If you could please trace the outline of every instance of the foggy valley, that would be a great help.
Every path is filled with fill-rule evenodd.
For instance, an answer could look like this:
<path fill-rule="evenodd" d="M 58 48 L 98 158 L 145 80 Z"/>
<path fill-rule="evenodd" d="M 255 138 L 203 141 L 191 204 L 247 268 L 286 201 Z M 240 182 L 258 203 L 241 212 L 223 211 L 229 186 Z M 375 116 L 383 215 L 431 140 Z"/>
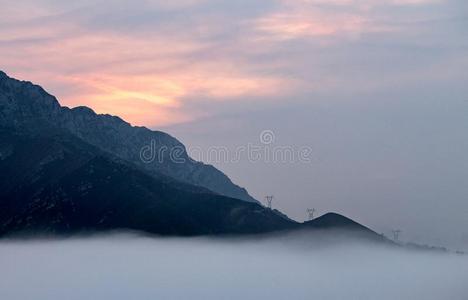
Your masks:
<path fill-rule="evenodd" d="M 466 271 L 468 267 L 468 257 L 451 253 L 423 252 L 355 241 L 324 242 L 320 236 L 296 234 L 288 237 L 219 239 L 205 238 L 161 238 L 147 237 L 130 234 L 116 234 L 112 235 L 58 240 L 4 240 L 0 242 L 0 298 L 13 300 L 20 299 L 190 299 L 401 299 L 464 299 L 468 291 L 466 284 Z"/>

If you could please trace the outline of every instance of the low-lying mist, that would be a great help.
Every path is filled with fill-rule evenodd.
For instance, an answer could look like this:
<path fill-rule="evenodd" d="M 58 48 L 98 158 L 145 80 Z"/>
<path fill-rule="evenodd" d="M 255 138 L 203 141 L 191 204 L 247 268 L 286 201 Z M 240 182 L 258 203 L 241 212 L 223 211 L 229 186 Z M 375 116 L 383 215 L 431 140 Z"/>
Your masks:
<path fill-rule="evenodd" d="M 127 234 L 59 240 L 0 240 L 0 299 L 32 299 L 36 300 L 91 299 L 274 299 L 465 299 L 468 292 L 467 282 L 468 257 L 447 253 L 409 251 L 396 247 L 377 245 L 364 242 L 319 242 L 319 237 L 300 235 L 283 238 L 216 239 L 196 238 L 153 238 Z"/>

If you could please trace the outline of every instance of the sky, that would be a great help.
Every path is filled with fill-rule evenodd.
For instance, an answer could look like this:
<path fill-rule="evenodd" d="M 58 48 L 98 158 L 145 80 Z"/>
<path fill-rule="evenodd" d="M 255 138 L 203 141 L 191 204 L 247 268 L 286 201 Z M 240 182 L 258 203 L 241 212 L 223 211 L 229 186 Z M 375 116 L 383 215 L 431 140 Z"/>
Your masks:
<path fill-rule="evenodd" d="M 317 214 L 332 211 L 343 213 L 387 235 L 394 229 L 401 229 L 403 240 L 468 248 L 468 3 L 463 0 L 262 0 L 87 1 L 29 0 L 15 2 L 0 0 L 0 69 L 14 77 L 40 84 L 66 106 L 86 105 L 98 112 L 118 115 L 133 124 L 166 131 L 181 140 L 194 155 L 207 152 L 214 147 L 226 148 L 231 154 L 240 148 L 255 145 L 270 149 L 310 150 L 308 159 L 283 162 L 262 159 L 254 161 L 245 156 L 235 162 L 216 159 L 201 155 L 200 159 L 219 168 L 259 200 L 270 194 L 275 196 L 273 205 L 297 220 L 306 219 L 306 208 L 316 207 Z M 274 138 L 266 143 L 261 138 L 266 131 Z"/>

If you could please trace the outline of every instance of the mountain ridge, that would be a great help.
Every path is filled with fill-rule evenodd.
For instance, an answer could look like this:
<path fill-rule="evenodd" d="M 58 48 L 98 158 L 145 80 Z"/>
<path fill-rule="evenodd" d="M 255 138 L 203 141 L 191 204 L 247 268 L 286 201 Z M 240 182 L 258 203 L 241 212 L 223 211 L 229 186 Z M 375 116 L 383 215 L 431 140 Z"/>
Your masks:
<path fill-rule="evenodd" d="M 199 189 L 176 182 L 157 179 L 138 168 L 106 153 L 68 134 L 58 133 L 39 135 L 22 134 L 0 130 L 0 219 L 0 236 L 24 233 L 39 234 L 68 235 L 83 232 L 100 232 L 110 230 L 133 230 L 162 235 L 202 235 L 256 233 L 274 231 L 294 227 L 295 223 L 277 215 L 259 204 L 222 196 L 205 189 Z"/>
<path fill-rule="evenodd" d="M 212 167 L 193 161 L 187 154 L 184 146 L 170 135 L 142 127 L 135 127 L 115 116 L 97 114 L 88 107 L 63 108 L 56 98 L 50 95 L 41 87 L 28 82 L 12 79 L 0 70 L 0 237 L 22 233 L 40 234 L 67 235 L 83 232 L 99 232 L 111 230 L 133 230 L 162 235 L 183 235 L 253 234 L 295 230 L 338 229 L 363 232 L 366 237 L 376 238 L 381 237 L 371 230 L 341 215 L 327 214 L 308 222 L 300 223 L 290 219 L 279 211 L 262 206 L 244 190 L 236 186 L 221 172 Z M 158 146 L 183 147 L 186 164 L 146 165 L 141 161 L 139 150 L 152 138 L 158 137 Z"/>
<path fill-rule="evenodd" d="M 26 130 L 34 129 L 39 124 L 43 126 L 57 126 L 68 131 L 89 143 L 101 149 L 140 166 L 156 177 L 160 173 L 190 184 L 201 186 L 219 194 L 252 202 L 257 202 L 245 189 L 233 183 L 225 174 L 214 167 L 194 160 L 190 158 L 184 145 L 169 134 L 139 126 L 133 126 L 119 117 L 106 114 L 97 114 L 91 108 L 83 106 L 72 108 L 61 106 L 57 98 L 46 92 L 43 88 L 28 81 L 21 81 L 11 78 L 5 73 L 0 70 L 0 89 L 2 90 L 0 102 L 0 125 L 7 125 Z M 141 159 L 141 152 L 144 147 L 153 147 L 153 160 L 148 162 Z M 169 155 L 176 149 L 180 159 L 177 163 Z"/>

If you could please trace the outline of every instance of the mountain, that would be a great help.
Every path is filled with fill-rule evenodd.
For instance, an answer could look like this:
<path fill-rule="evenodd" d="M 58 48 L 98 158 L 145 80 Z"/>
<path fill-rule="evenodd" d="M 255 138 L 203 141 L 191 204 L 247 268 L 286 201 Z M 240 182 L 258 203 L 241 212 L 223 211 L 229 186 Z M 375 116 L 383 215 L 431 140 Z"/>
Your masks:
<path fill-rule="evenodd" d="M 304 226 L 315 229 L 319 229 L 323 230 L 328 229 L 343 229 L 361 231 L 370 230 L 370 229 L 342 215 L 335 213 L 327 213 L 312 220 L 304 222 Z"/>
<path fill-rule="evenodd" d="M 342 215 L 335 213 L 328 213 L 309 221 L 307 221 L 302 224 L 301 228 L 310 230 L 323 231 L 328 231 L 333 230 L 335 233 L 335 235 L 342 235 L 345 237 L 362 238 L 375 241 L 391 242 L 383 236 L 375 232 L 367 227 L 356 222 Z"/>
<path fill-rule="evenodd" d="M 105 152 L 65 132 L 57 132 L 42 134 L 17 133 L 3 128 L 0 132 L 0 236 L 15 233 L 65 234 L 94 232 L 120 229 L 135 230 L 164 235 L 194 235 L 267 232 L 292 228 L 295 223 L 256 203 L 226 197 L 176 181 L 157 179 L 144 171 L 117 157 L 110 156 Z"/>
<path fill-rule="evenodd" d="M 218 194 L 251 202 L 257 202 L 246 190 L 236 185 L 224 174 L 212 166 L 192 160 L 187 153 L 185 146 L 176 139 L 166 133 L 150 130 L 144 127 L 135 127 L 115 116 L 97 114 L 89 108 L 85 107 L 67 108 L 60 105 L 56 98 L 49 94 L 41 87 L 25 81 L 21 81 L 8 77 L 5 73 L 0 71 L 0 126 L 11 127 L 24 131 L 43 130 L 47 128 L 60 128 L 66 130 L 86 142 L 100 149 L 132 163 L 146 170 L 152 175 L 156 177 L 164 175 L 189 184 L 206 188 Z"/>
<path fill-rule="evenodd" d="M 37 85 L 12 79 L 1 73 L 0 78 L 0 235 L 23 232 L 58 233 L 91 232 L 120 229 L 139 230 L 151 233 L 173 235 L 192 235 L 266 232 L 285 229 L 297 226 L 295 222 L 276 212 L 260 205 L 242 189 L 234 185 L 224 174 L 210 166 L 191 160 L 180 142 L 164 133 L 152 131 L 141 127 L 133 127 L 119 118 L 107 115 L 98 115 L 88 108 L 82 107 L 71 109 L 60 106 L 57 100 Z M 154 164 L 147 164 L 139 159 L 139 148 L 151 143 L 152 138 L 157 140 L 157 147 L 181 147 L 183 164 L 160 156 Z M 239 195 L 238 199 L 225 194 Z"/>
<path fill-rule="evenodd" d="M 60 106 L 57 100 L 37 85 L 9 78 L 4 73 L 0 73 L 0 237 L 18 234 L 57 234 L 92 233 L 113 230 L 133 230 L 162 235 L 204 235 L 270 233 L 279 231 L 339 229 L 352 233 L 359 232 L 367 237 L 380 238 L 373 231 L 343 216 L 335 214 L 327 214 L 309 222 L 301 223 L 295 222 L 280 212 L 262 206 L 215 168 L 196 162 L 189 158 L 182 144 L 167 134 L 140 127 L 133 127 L 119 118 L 108 115 L 98 115 L 88 108 L 82 107 L 71 109 Z M 183 162 L 174 161 L 164 154 L 153 163 L 146 163 L 140 159 L 140 150 L 153 139 L 157 149 L 182 149 Z"/>

